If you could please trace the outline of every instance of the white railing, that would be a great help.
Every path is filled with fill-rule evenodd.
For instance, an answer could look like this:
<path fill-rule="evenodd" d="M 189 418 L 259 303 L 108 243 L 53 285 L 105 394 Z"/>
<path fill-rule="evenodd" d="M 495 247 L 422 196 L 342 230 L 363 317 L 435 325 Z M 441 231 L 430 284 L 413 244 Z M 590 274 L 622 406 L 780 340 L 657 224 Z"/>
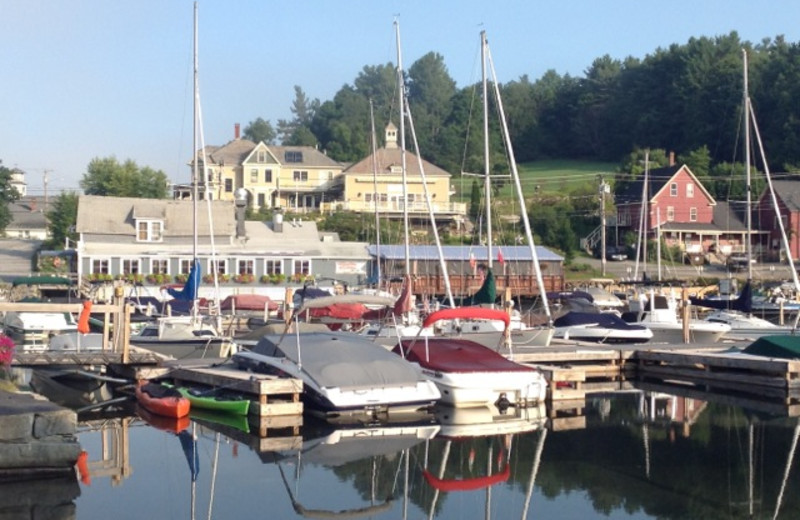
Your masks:
<path fill-rule="evenodd" d="M 320 210 L 324 212 L 341 211 L 366 212 L 378 212 L 386 214 L 397 213 L 402 213 L 404 210 L 402 201 L 371 202 L 361 201 L 334 201 L 322 203 Z M 443 203 L 434 202 L 432 205 L 433 213 L 440 214 L 466 215 L 467 206 L 466 203 L 451 202 Z M 414 201 L 408 203 L 408 211 L 412 213 L 428 213 L 428 204 L 423 201 Z"/>

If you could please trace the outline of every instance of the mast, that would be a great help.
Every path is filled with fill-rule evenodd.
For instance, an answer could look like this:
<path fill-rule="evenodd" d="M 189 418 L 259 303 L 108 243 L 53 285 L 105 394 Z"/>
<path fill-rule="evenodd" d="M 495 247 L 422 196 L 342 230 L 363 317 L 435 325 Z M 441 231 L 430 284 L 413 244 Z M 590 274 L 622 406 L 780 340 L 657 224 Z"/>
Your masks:
<path fill-rule="evenodd" d="M 399 20 L 395 19 L 394 23 L 395 27 L 397 51 L 398 100 L 400 115 L 399 125 L 402 178 L 402 200 L 404 231 L 404 246 L 405 266 L 404 273 L 410 280 L 410 243 L 409 226 L 408 203 L 407 172 L 405 137 L 405 89 L 400 38 Z"/>
<path fill-rule="evenodd" d="M 502 128 L 502 133 L 508 154 L 511 171 L 515 186 L 522 219 L 526 234 L 526 238 L 530 249 L 531 257 L 543 307 L 548 320 L 548 325 L 552 326 L 552 318 L 542 274 L 530 224 L 529 216 L 526 206 L 514 153 L 506 120 L 493 61 L 489 52 L 488 56 L 493 78 L 493 86 Z M 484 46 L 488 51 L 488 44 L 485 37 L 485 30 L 481 33 Z"/>
<path fill-rule="evenodd" d="M 486 212 L 487 259 L 487 266 L 490 270 L 493 265 L 492 244 L 493 240 L 492 233 L 491 202 L 491 188 L 489 150 L 488 96 L 488 89 L 486 65 L 486 52 L 488 44 L 485 31 L 481 31 L 481 64 L 482 72 L 483 112 L 484 152 L 484 193 Z"/>
<path fill-rule="evenodd" d="M 750 109 L 747 56 L 746 50 L 742 50 L 744 64 L 743 69 L 743 132 L 745 143 L 745 163 L 746 185 L 746 226 L 747 240 L 745 246 L 746 250 L 747 268 L 747 277 L 748 281 L 752 281 L 752 217 L 751 210 L 752 204 L 751 181 L 750 131 L 749 117 Z"/>
<path fill-rule="evenodd" d="M 192 178 L 193 243 L 193 254 L 192 271 L 196 270 L 198 247 L 198 208 L 199 186 L 199 167 L 198 163 L 200 158 L 198 123 L 199 119 L 199 78 L 198 43 L 198 4 L 195 0 L 194 6 L 193 55 L 193 146 L 195 155 L 193 163 Z M 192 316 L 199 315 L 198 300 L 194 294 L 192 305 Z"/>
<path fill-rule="evenodd" d="M 381 278 L 380 236 L 380 218 L 378 204 L 377 173 L 377 150 L 375 124 L 374 117 L 373 101 L 370 97 L 369 103 L 370 109 L 371 133 L 372 161 L 373 175 L 373 201 L 375 205 L 375 222 L 376 244 L 376 277 L 377 281 L 376 286 L 380 290 Z"/>

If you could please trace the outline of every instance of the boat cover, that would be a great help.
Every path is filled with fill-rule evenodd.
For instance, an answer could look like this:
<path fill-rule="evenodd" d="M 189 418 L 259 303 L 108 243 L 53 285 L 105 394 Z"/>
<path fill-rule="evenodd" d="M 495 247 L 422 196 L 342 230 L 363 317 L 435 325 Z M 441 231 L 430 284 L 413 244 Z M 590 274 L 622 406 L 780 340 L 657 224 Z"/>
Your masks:
<path fill-rule="evenodd" d="M 642 330 L 647 328 L 642 325 L 636 325 L 626 322 L 614 314 L 610 313 L 595 313 L 571 311 L 566 314 L 558 318 L 554 322 L 554 326 L 559 327 L 579 326 L 589 324 L 596 324 L 599 326 L 611 329 L 626 330 Z"/>
<path fill-rule="evenodd" d="M 761 337 L 743 350 L 746 354 L 785 359 L 800 359 L 800 336 L 792 335 L 770 335 Z"/>
<path fill-rule="evenodd" d="M 744 313 L 748 313 L 752 312 L 752 286 L 750 281 L 748 280 L 742 289 L 739 296 L 735 299 L 713 299 L 690 297 L 689 299 L 692 305 L 700 306 L 717 309 L 738 311 Z"/>
<path fill-rule="evenodd" d="M 302 334 L 272 335 L 264 335 L 252 350 L 253 353 L 275 358 L 288 358 L 296 362 L 301 362 L 303 371 L 321 387 L 360 388 L 367 388 L 379 386 L 414 386 L 423 378 L 419 371 L 406 361 L 385 349 L 375 345 L 370 338 L 363 338 L 351 333 L 325 332 L 311 332 Z M 298 354 L 298 336 L 300 343 L 300 350 Z"/>
<path fill-rule="evenodd" d="M 473 341 L 460 338 L 436 337 L 432 338 L 422 338 L 411 340 L 404 340 L 391 351 L 400 356 L 402 347 L 406 360 L 419 364 L 422 368 L 448 373 L 505 372 L 534 371 L 533 368 L 511 361 L 493 350 Z"/>
<path fill-rule="evenodd" d="M 277 302 L 275 302 L 265 295 L 253 294 L 238 294 L 236 295 L 230 295 L 223 300 L 220 305 L 220 309 L 224 311 L 228 310 L 247 311 L 264 311 L 266 309 L 270 311 L 278 310 L 279 306 Z"/>

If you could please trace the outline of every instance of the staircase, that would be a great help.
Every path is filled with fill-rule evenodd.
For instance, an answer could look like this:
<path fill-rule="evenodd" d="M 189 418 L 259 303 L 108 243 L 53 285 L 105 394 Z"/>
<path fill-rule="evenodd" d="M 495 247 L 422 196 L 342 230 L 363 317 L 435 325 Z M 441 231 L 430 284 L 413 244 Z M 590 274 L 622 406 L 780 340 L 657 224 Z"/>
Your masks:
<path fill-rule="evenodd" d="M 602 238 L 602 226 L 599 226 L 593 230 L 587 237 L 580 239 L 580 247 L 588 253 L 592 255 L 596 247 L 600 242 Z"/>

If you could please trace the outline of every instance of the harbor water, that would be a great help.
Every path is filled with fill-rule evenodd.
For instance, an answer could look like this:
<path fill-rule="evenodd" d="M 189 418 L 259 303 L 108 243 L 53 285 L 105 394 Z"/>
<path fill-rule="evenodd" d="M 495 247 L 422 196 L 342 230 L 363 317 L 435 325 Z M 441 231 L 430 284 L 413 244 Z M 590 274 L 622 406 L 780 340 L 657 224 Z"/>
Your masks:
<path fill-rule="evenodd" d="M 81 415 L 79 441 L 89 457 L 88 475 L 75 474 L 76 483 L 64 498 L 78 519 L 313 518 L 437 519 L 588 518 L 631 519 L 800 518 L 800 476 L 792 461 L 800 427 L 797 419 L 751 411 L 726 404 L 635 390 L 592 396 L 562 419 L 543 408 L 510 411 L 440 409 L 433 415 L 406 422 L 331 424 L 304 418 L 302 426 L 272 429 L 260 437 L 251 423 L 204 415 L 184 423 L 147 421 L 130 406 L 112 415 Z"/>

